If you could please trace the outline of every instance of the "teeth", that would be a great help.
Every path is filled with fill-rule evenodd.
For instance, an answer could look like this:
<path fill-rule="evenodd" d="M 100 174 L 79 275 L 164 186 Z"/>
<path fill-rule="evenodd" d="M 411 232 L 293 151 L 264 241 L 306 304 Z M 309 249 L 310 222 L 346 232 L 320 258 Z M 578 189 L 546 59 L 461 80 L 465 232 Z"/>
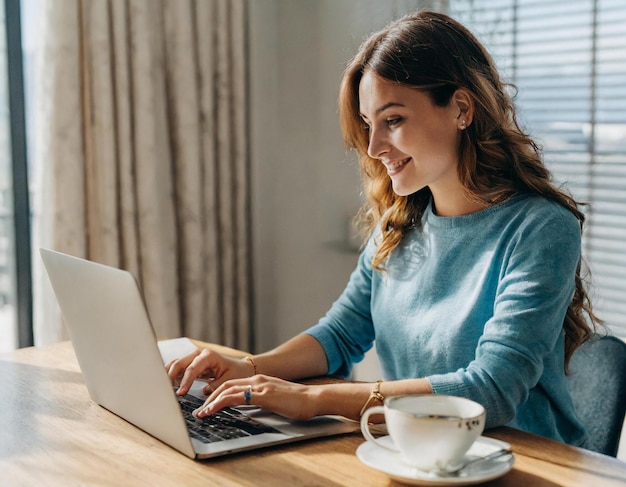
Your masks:
<path fill-rule="evenodd" d="M 388 163 L 387 166 L 389 169 L 393 170 L 398 168 L 402 166 L 408 162 L 410 158 L 408 158 L 401 161 L 394 163 Z"/>

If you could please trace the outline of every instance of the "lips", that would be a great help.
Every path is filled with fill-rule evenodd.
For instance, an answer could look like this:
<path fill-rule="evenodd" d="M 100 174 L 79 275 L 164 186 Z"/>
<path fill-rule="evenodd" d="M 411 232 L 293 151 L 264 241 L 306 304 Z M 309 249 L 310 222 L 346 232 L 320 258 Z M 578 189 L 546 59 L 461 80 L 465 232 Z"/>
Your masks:
<path fill-rule="evenodd" d="M 408 158 L 402 160 L 396 161 L 392 161 L 384 162 L 384 164 L 387 168 L 388 169 L 388 173 L 391 174 L 397 172 L 403 167 L 410 162 L 412 158 L 408 156 Z"/>

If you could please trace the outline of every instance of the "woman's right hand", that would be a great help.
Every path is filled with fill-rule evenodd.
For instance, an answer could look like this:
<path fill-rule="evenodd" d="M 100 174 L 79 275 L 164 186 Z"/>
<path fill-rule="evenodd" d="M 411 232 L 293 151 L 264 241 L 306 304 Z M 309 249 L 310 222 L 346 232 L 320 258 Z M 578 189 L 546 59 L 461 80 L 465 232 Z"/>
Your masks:
<path fill-rule="evenodd" d="M 198 349 L 193 352 L 181 358 L 173 360 L 165 364 L 165 368 L 173 384 L 180 378 L 180 384 L 176 392 L 180 396 L 187 394 L 193 383 L 197 379 L 209 382 L 203 389 L 204 394 L 209 394 L 227 380 L 248 377 L 253 375 L 253 367 L 249 362 L 224 356 L 214 351 L 207 349 Z"/>

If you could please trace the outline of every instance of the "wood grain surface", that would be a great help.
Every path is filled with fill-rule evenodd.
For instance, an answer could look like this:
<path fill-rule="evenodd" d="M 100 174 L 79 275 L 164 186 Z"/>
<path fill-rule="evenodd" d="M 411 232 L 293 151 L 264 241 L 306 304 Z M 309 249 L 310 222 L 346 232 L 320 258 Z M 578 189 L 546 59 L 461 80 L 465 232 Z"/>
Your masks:
<path fill-rule="evenodd" d="M 365 440 L 358 433 L 327 439 L 312 440 L 204 461 L 191 460 L 94 403 L 89 397 L 70 342 L 46 346 L 26 348 L 0 356 L 0 373 L 2 388 L 0 392 L 0 486 L 111 486 L 160 485 L 203 486 L 387 486 L 400 485 L 384 474 L 362 464 L 355 455 L 356 448 Z M 500 478 L 485 484 L 491 486 L 578 486 L 595 487 L 626 486 L 626 464 L 616 459 L 509 428 L 497 428 L 485 434 L 512 444 L 516 459 L 513 471 Z M 242 352 L 219 348 L 224 352 L 242 356 Z"/>

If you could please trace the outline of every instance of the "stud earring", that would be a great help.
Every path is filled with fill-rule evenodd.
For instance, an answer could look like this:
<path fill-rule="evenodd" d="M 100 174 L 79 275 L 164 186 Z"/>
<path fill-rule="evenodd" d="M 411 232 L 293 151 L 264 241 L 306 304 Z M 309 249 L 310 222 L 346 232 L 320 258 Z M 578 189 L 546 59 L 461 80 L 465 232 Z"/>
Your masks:
<path fill-rule="evenodd" d="M 465 130 L 467 128 L 467 124 L 465 120 L 462 120 L 461 125 L 461 130 Z"/>

